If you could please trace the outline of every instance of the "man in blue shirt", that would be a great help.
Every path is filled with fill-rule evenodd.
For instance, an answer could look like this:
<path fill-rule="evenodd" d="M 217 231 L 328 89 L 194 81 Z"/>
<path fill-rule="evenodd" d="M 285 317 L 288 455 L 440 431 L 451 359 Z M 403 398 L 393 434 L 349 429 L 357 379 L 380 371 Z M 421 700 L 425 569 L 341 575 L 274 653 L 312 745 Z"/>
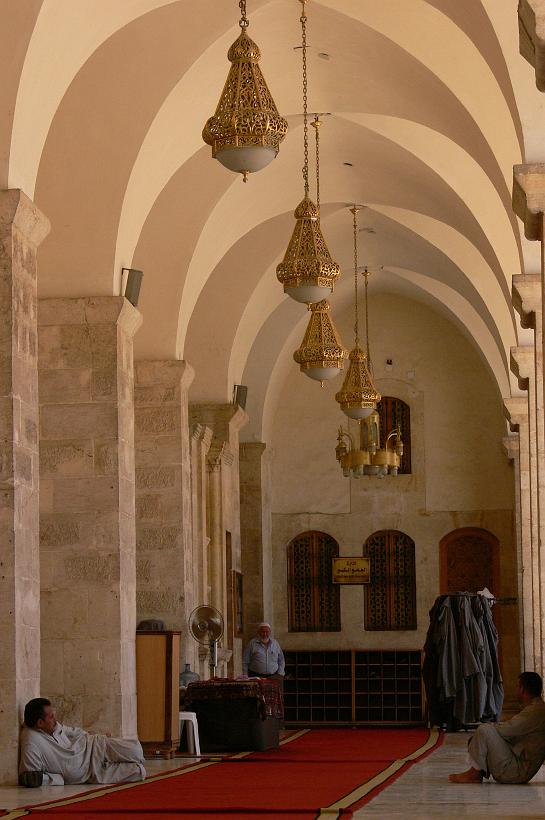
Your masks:
<path fill-rule="evenodd" d="M 261 677 L 283 679 L 285 668 L 285 662 L 283 653 L 279 644 L 271 635 L 271 626 L 267 623 L 260 623 L 255 637 L 251 639 L 244 650 L 242 662 L 243 668 L 243 674 L 252 677 Z"/>

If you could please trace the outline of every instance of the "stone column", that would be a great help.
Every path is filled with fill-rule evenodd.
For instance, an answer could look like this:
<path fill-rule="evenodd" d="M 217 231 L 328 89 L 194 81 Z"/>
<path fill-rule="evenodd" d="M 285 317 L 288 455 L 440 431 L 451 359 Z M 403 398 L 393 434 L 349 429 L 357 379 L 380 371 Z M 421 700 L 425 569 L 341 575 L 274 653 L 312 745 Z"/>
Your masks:
<path fill-rule="evenodd" d="M 536 401 L 534 355 L 533 348 L 520 346 L 511 348 L 511 369 L 518 379 L 520 388 L 527 391 L 527 417 L 528 421 L 526 430 L 528 437 L 529 491 L 530 505 L 530 528 L 532 571 L 533 605 L 534 652 L 535 670 L 541 673 L 542 645 L 542 632 L 541 617 L 542 597 L 541 590 L 542 584 L 540 567 L 541 563 L 539 528 L 538 480 L 536 418 Z"/>
<path fill-rule="evenodd" d="M 36 264 L 37 248 L 49 231 L 49 222 L 21 190 L 0 191 L 0 544 L 0 750 L 0 783 L 17 782 L 19 732 L 24 703 L 40 694 L 40 622 L 39 503 L 37 327 L 37 295 Z"/>
<path fill-rule="evenodd" d="M 225 633 L 222 646 L 227 652 L 224 666 L 220 666 L 220 671 L 226 670 L 230 674 L 241 673 L 242 638 L 233 635 L 232 610 L 232 570 L 241 570 L 240 538 L 239 436 L 239 431 L 248 418 L 246 414 L 240 407 L 230 404 L 200 404 L 190 406 L 191 422 L 209 428 L 212 432 L 212 439 L 207 458 L 208 474 L 207 515 L 207 528 L 210 541 L 208 547 L 208 576 L 210 591 L 210 603 L 221 611 L 225 622 Z M 230 560 L 227 556 L 227 532 L 230 539 Z"/>
<path fill-rule="evenodd" d="M 255 627 L 260 621 L 272 619 L 272 593 L 271 496 L 269 455 L 264 442 L 245 442 L 240 444 L 241 535 L 242 568 L 245 584 L 244 617 L 246 641 L 255 633 Z"/>
<path fill-rule="evenodd" d="M 132 735 L 136 730 L 135 649 L 136 554 L 135 537 L 133 336 L 142 321 L 139 313 L 123 296 L 41 300 L 39 310 L 41 465 L 40 524 L 42 571 L 42 690 L 59 702 L 64 719 L 92 729 L 109 729 L 114 734 Z"/>
<path fill-rule="evenodd" d="M 522 56 L 535 68 L 536 84 L 540 91 L 545 91 L 545 0 L 519 0 L 518 10 L 519 30 L 519 49 Z"/>
<path fill-rule="evenodd" d="M 508 459 L 513 462 L 514 472 L 515 510 L 515 535 L 517 562 L 517 582 L 519 639 L 520 655 L 520 671 L 524 671 L 527 667 L 526 650 L 524 637 L 526 633 L 525 628 L 523 599 L 523 565 L 522 550 L 521 517 L 520 472 L 519 433 L 511 433 L 503 438 L 504 449 Z M 528 659 L 528 663 L 533 663 L 532 659 Z"/>
<path fill-rule="evenodd" d="M 522 314 L 534 313 L 533 322 L 535 333 L 535 352 L 534 359 L 536 396 L 535 401 L 535 420 L 538 473 L 538 498 L 540 509 L 539 536 L 540 542 L 540 557 L 545 525 L 545 439 L 544 409 L 545 405 L 543 370 L 544 329 L 545 313 L 544 307 L 545 291 L 543 280 L 545 273 L 545 244 L 544 240 L 545 198 L 545 163 L 514 165 L 513 192 L 513 207 L 515 212 L 523 222 L 525 235 L 528 239 L 541 242 L 541 271 L 539 277 L 539 285 L 529 276 L 515 277 L 515 307 L 520 301 Z M 520 4 L 520 11 L 526 14 L 531 7 L 544 6 L 537 0 L 529 0 Z M 545 612 L 540 609 L 534 609 L 534 617 L 541 624 L 545 617 Z M 536 18 L 538 25 L 533 34 L 543 29 L 543 18 L 540 23 Z M 536 39 L 536 50 L 539 45 Z"/>
<path fill-rule="evenodd" d="M 194 594 L 194 605 L 198 606 L 211 602 L 210 591 L 208 561 L 208 548 L 210 540 L 208 533 L 207 516 L 208 454 L 212 439 L 212 430 L 200 424 L 194 424 L 191 429 L 191 437 L 190 441 L 191 453 L 192 512 L 193 532 L 193 548 L 194 560 L 198 570 L 197 587 Z M 193 657 L 194 667 L 204 679 L 208 673 L 207 655 L 202 646 L 198 646 L 194 640 Z"/>
<path fill-rule="evenodd" d="M 537 656 L 539 652 L 539 646 L 535 644 L 534 613 L 539 611 L 534 608 L 534 592 L 531 529 L 530 474 L 529 434 L 528 415 L 528 404 L 526 398 L 516 397 L 504 400 L 505 411 L 512 430 L 518 432 L 519 446 L 519 480 L 521 561 L 519 570 L 522 574 L 522 592 L 520 604 L 524 629 L 524 636 L 523 643 L 527 671 L 538 671 Z"/>
<path fill-rule="evenodd" d="M 137 578 L 137 620 L 156 618 L 163 620 L 167 628 L 182 631 L 181 660 L 185 659 L 188 640 L 187 619 L 193 606 L 198 569 L 193 560 L 192 535 L 191 480 L 188 414 L 188 391 L 194 376 L 194 370 L 184 361 L 140 361 L 135 364 L 135 427 Z"/>

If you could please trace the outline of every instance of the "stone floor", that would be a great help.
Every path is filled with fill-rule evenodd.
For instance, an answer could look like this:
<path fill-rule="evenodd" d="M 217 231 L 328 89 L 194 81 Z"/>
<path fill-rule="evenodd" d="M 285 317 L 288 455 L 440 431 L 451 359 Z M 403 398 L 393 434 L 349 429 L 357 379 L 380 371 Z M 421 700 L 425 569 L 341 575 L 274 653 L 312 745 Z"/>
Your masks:
<path fill-rule="evenodd" d="M 444 745 L 420 763 L 416 764 L 390 786 L 353 816 L 357 819 L 371 815 L 377 819 L 388 820 L 393 817 L 416 818 L 424 820 L 454 816 L 477 818 L 493 818 L 500 817 L 504 820 L 520 820 L 545 816 L 545 766 L 529 785 L 521 786 L 509 786 L 486 782 L 481 785 L 456 785 L 448 783 L 448 773 L 466 769 L 466 750 L 468 733 L 446 735 Z M 0 808 L 12 809 L 26 805 L 33 805 L 53 799 L 61 799 L 82 791 L 82 786 L 62 787 L 46 787 L 39 789 L 22 789 L 15 787 L 0 787 Z M 146 762 L 148 773 L 152 774 L 191 764 L 195 759 L 179 758 L 170 761 L 154 760 Z M 88 786 L 84 790 L 89 790 L 94 787 Z"/>

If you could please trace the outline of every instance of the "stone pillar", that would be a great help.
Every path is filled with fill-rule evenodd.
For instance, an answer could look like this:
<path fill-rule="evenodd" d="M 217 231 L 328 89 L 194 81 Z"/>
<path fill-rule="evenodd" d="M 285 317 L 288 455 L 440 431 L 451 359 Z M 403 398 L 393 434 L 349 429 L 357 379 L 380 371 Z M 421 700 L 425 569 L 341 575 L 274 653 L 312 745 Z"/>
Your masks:
<path fill-rule="evenodd" d="M 528 628 L 524 620 L 525 616 L 523 603 L 524 599 L 523 586 L 523 569 L 522 546 L 521 519 L 520 469 L 519 438 L 518 433 L 511 433 L 503 438 L 504 449 L 507 456 L 513 463 L 514 471 L 515 513 L 515 537 L 517 561 L 517 580 L 518 614 L 520 658 L 520 671 L 524 671 L 527 667 L 526 648 L 524 637 Z M 527 663 L 533 663 L 531 656 Z"/>
<path fill-rule="evenodd" d="M 136 558 L 135 533 L 133 336 L 142 321 L 139 313 L 123 296 L 41 300 L 39 307 L 41 466 L 40 529 L 42 572 L 42 690 L 60 704 L 64 719 L 92 729 L 109 729 L 114 734 L 132 735 L 136 732 L 135 645 Z"/>
<path fill-rule="evenodd" d="M 543 356 L 545 335 L 544 328 L 545 312 L 544 308 L 545 290 L 543 283 L 545 272 L 545 244 L 544 240 L 545 200 L 545 163 L 535 163 L 514 166 L 513 187 L 513 207 L 515 212 L 523 222 L 525 235 L 528 239 L 541 242 L 541 270 L 538 284 L 533 276 L 514 277 L 514 303 L 518 310 L 519 303 L 524 325 L 525 319 L 532 325 L 529 315 L 533 313 L 533 324 L 535 332 L 535 351 L 534 358 L 535 380 L 535 421 L 538 476 L 538 498 L 540 513 L 539 526 L 539 550 L 540 560 L 545 528 L 545 429 L 544 411 L 545 403 L 543 371 Z M 543 8 L 543 3 L 536 0 L 521 2 L 519 11 L 527 12 L 531 6 L 535 10 L 539 5 Z M 534 610 L 534 617 L 540 624 L 545 635 L 544 621 L 545 614 L 541 607 Z M 543 17 L 540 12 L 541 20 L 534 31 L 534 35 L 542 30 Z M 541 664 L 537 669 L 540 673 L 543 668 Z M 536 39 L 536 58 L 538 44 Z M 545 594 L 541 599 L 545 601 Z M 543 40 L 540 34 L 538 39 Z"/>
<path fill-rule="evenodd" d="M 522 56 L 535 68 L 536 84 L 540 91 L 545 91 L 545 0 L 519 0 L 518 10 L 519 30 L 519 49 Z"/>
<path fill-rule="evenodd" d="M 533 348 L 520 346 L 511 348 L 511 369 L 518 379 L 520 388 L 527 390 L 527 426 L 525 430 L 528 436 L 529 490 L 530 506 L 530 527 L 533 600 L 534 660 L 534 667 L 541 675 L 542 651 L 542 627 L 540 614 L 542 610 L 542 601 L 541 588 L 542 584 L 540 568 L 541 562 L 539 528 L 538 479 L 536 417 L 536 401 L 534 355 Z"/>
<path fill-rule="evenodd" d="M 524 628 L 524 636 L 523 643 L 527 671 L 538 671 L 537 658 L 539 647 L 535 645 L 534 614 L 538 610 L 534 609 L 534 593 L 531 532 L 530 471 L 528 404 L 525 398 L 505 398 L 504 403 L 507 418 L 513 431 L 519 433 L 519 476 L 521 560 L 520 564 L 522 576 L 522 594 L 520 603 Z"/>
<path fill-rule="evenodd" d="M 184 361 L 140 361 L 135 364 L 135 448 L 136 482 L 137 596 L 137 620 L 156 618 L 163 620 L 168 628 L 182 631 L 181 660 L 185 660 L 188 640 L 187 620 L 194 603 L 197 580 L 197 568 L 193 561 L 190 457 L 188 411 L 188 390 L 194 376 L 194 370 Z M 191 656 L 187 662 L 194 661 L 191 645 Z"/>
<path fill-rule="evenodd" d="M 194 601 L 195 606 L 207 604 L 211 601 L 210 594 L 208 559 L 208 547 L 210 540 L 208 533 L 207 516 L 208 454 L 212 439 L 212 430 L 200 424 L 194 424 L 191 429 L 190 445 L 191 449 L 192 519 L 193 525 L 193 548 L 194 560 L 198 570 L 197 584 Z M 207 656 L 205 651 L 194 642 L 193 652 L 194 667 L 204 679 L 208 673 Z M 187 654 L 187 662 L 190 662 Z"/>
<path fill-rule="evenodd" d="M 272 587 L 271 498 L 269 454 L 263 442 L 245 442 L 240 445 L 241 534 L 241 559 L 245 593 L 244 608 L 245 638 L 246 642 L 254 633 L 256 624 L 264 620 L 272 620 Z"/>
<path fill-rule="evenodd" d="M 49 221 L 19 189 L 0 192 L 0 538 L 0 750 L 0 783 L 17 782 L 19 734 L 23 708 L 28 700 L 39 695 L 40 681 L 40 622 L 39 503 L 37 327 L 37 295 L 36 264 L 37 248 L 49 231 Z"/>
<path fill-rule="evenodd" d="M 249 418 L 240 407 L 230 404 L 200 404 L 190 406 L 190 417 L 193 424 L 209 428 L 212 432 L 212 439 L 207 457 L 208 477 L 207 507 L 208 553 L 208 576 L 210 591 L 210 603 L 222 612 L 225 623 L 223 645 L 225 662 L 220 667 L 220 675 L 224 670 L 231 674 L 241 674 L 242 639 L 234 634 L 232 598 L 233 570 L 241 571 L 240 532 L 239 438 L 239 431 Z"/>

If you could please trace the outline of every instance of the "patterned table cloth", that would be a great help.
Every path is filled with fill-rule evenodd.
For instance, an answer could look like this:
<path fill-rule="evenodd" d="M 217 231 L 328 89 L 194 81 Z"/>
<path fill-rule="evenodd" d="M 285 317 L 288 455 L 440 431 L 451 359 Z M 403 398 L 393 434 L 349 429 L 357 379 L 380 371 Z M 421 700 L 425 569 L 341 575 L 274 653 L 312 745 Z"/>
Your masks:
<path fill-rule="evenodd" d="M 209 680 L 190 682 L 187 688 L 187 699 L 190 704 L 197 701 L 216 700 L 255 699 L 258 713 L 262 720 L 269 718 L 283 718 L 283 700 L 281 682 L 277 680 L 268 678 L 241 680 L 236 680 L 224 678 L 214 678 Z"/>

